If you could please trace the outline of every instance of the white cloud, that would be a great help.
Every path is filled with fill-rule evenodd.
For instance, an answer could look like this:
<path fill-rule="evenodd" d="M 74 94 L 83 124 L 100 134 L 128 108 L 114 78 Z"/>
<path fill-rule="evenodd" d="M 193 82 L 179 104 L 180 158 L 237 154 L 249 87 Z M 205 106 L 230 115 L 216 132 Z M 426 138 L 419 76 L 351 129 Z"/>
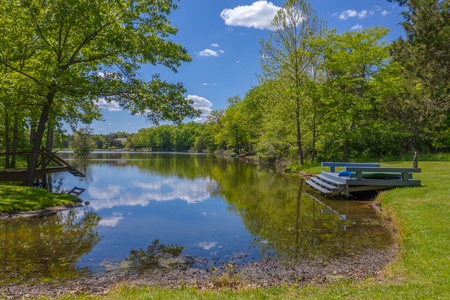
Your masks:
<path fill-rule="evenodd" d="M 358 13 L 358 17 L 359 19 L 363 19 L 367 17 L 367 10 L 364 10 Z"/>
<path fill-rule="evenodd" d="M 345 11 L 338 15 L 340 16 L 338 18 L 342 20 L 347 20 L 348 18 L 355 17 L 357 15 L 357 11 L 353 10 L 347 10 Z"/>
<path fill-rule="evenodd" d="M 203 115 L 209 115 L 209 114 L 211 111 L 212 104 L 210 101 L 203 97 L 195 95 L 188 95 L 188 99 L 193 101 L 193 107 L 201 110 Z"/>
<path fill-rule="evenodd" d="M 353 31 L 357 31 L 363 29 L 363 26 L 358 24 L 354 26 L 350 29 Z"/>
<path fill-rule="evenodd" d="M 106 109 L 109 111 L 121 111 L 122 109 L 122 107 L 120 107 L 119 103 L 115 101 L 108 102 L 103 98 L 99 99 L 98 99 L 95 104 L 100 108 L 102 109 Z"/>
<path fill-rule="evenodd" d="M 270 29 L 272 21 L 280 7 L 276 6 L 272 3 L 264 0 L 261 0 L 256 2 L 249 6 L 238 6 L 234 8 L 230 9 L 224 9 L 220 15 L 225 22 L 226 25 L 231 26 L 240 26 L 252 28 L 263 29 Z"/>
<path fill-rule="evenodd" d="M 220 52 L 216 51 L 210 49 L 206 49 L 204 50 L 203 50 L 199 52 L 199 56 L 204 57 L 218 57 Z"/>
<path fill-rule="evenodd" d="M 116 72 L 99 72 L 98 71 L 97 76 L 103 78 L 107 79 L 106 78 L 114 80 L 122 81 L 123 79 L 122 75 L 120 73 Z"/>
<path fill-rule="evenodd" d="M 389 14 L 391 13 L 386 10 L 383 10 L 380 14 L 384 17 L 388 15 Z"/>
<path fill-rule="evenodd" d="M 367 17 L 368 12 L 367 10 L 363 10 L 359 12 L 358 12 L 355 10 L 346 10 L 341 13 L 340 13 L 338 18 L 342 20 L 346 20 L 350 18 L 358 17 L 359 19 L 363 19 Z"/>
<path fill-rule="evenodd" d="M 212 47 L 220 47 L 220 45 L 216 43 L 211 44 Z"/>

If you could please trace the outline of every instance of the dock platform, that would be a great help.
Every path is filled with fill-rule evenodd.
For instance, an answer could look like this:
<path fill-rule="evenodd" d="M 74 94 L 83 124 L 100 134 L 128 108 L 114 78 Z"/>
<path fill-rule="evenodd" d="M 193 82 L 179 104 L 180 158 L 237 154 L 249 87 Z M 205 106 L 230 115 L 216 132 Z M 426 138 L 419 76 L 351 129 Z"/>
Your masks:
<path fill-rule="evenodd" d="M 338 195 L 344 192 L 347 197 L 353 192 L 390 189 L 391 188 L 409 186 L 420 186 L 420 180 L 412 179 L 412 173 L 422 172 L 420 168 L 404 168 L 382 167 L 378 164 L 349 163 L 339 162 L 323 162 L 321 166 L 330 166 L 330 172 L 322 172 L 308 180 L 306 182 L 311 188 L 327 197 Z M 345 169 L 341 172 L 336 172 L 334 167 L 344 167 Z"/>
<path fill-rule="evenodd" d="M 55 153 L 44 148 L 40 149 L 40 159 L 37 167 L 35 171 L 35 179 L 45 178 L 45 174 L 60 172 L 68 172 L 77 177 L 85 177 L 85 174 L 78 169 L 77 168 L 58 156 Z M 12 169 L 0 169 L 0 181 L 14 181 L 23 180 L 27 173 L 27 168 L 14 168 Z M 20 153 L 0 153 L 0 156 L 24 156 L 28 158 L 31 154 L 31 152 L 22 152 Z"/>

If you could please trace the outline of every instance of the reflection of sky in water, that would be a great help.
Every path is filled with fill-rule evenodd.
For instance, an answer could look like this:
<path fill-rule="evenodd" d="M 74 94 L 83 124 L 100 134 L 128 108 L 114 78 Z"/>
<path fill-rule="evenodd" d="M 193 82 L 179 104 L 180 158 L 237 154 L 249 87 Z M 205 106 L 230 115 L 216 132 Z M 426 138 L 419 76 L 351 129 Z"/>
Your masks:
<path fill-rule="evenodd" d="M 200 178 L 191 180 L 176 178 L 165 178 L 161 180 L 155 176 L 149 176 L 144 179 L 149 181 L 133 181 L 128 184 L 125 180 L 123 185 L 113 185 L 109 184 L 102 187 L 98 186 L 90 186 L 87 191 L 92 202 L 91 205 L 94 210 L 98 210 L 120 206 L 147 206 L 150 201 L 165 201 L 182 200 L 188 203 L 198 203 L 208 199 L 209 195 L 207 188 L 211 183 L 210 180 Z"/>
<path fill-rule="evenodd" d="M 80 197 L 89 203 L 88 209 L 93 211 L 102 218 L 96 229 L 101 239 L 91 252 L 80 259 L 78 266 L 96 268 L 104 262 L 118 262 L 128 257 L 132 249 L 146 249 L 156 238 L 163 244 L 173 244 L 184 247 L 183 254 L 227 262 L 235 255 L 249 254 L 242 259 L 249 260 L 268 257 L 274 254 L 286 257 L 302 253 L 313 256 L 318 255 L 345 256 L 350 252 L 357 253 L 368 246 L 378 248 L 381 240 L 390 240 L 380 227 L 371 225 L 373 210 L 368 211 L 362 206 L 349 201 L 315 200 L 311 197 L 299 197 L 299 190 L 303 185 L 295 178 L 281 177 L 277 174 L 258 170 L 252 166 L 221 161 L 212 163 L 206 160 L 209 156 L 198 156 L 194 158 L 188 155 L 125 153 L 111 153 L 96 157 L 84 162 L 76 162 L 87 167 L 87 178 L 76 178 L 68 174 L 61 174 L 64 179 L 62 190 L 70 190 L 75 186 L 87 189 Z M 337 218 L 342 214 L 356 219 L 350 222 Z M 220 185 L 210 178 L 218 178 Z M 221 196 L 226 195 L 227 201 Z"/>
<path fill-rule="evenodd" d="M 176 177 L 162 177 L 156 174 L 148 173 L 141 173 L 137 168 L 131 167 L 118 167 L 116 172 L 111 170 L 112 166 L 96 166 L 91 166 L 91 171 L 94 175 L 86 191 L 90 199 L 92 208 L 97 211 L 103 209 L 112 208 L 116 206 L 147 206 L 150 201 L 165 201 L 182 200 L 188 203 L 197 203 L 207 200 L 209 196 L 208 187 L 214 183 L 210 180 L 206 178 L 187 179 Z"/>
<path fill-rule="evenodd" d="M 158 239 L 164 244 L 175 244 L 185 247 L 184 254 L 212 258 L 218 256 L 225 258 L 244 251 L 252 252 L 250 245 L 253 239 L 243 225 L 240 217 L 230 212 L 228 204 L 221 197 L 212 197 L 209 191 L 214 189 L 216 184 L 213 180 L 203 177 L 189 179 L 176 176 L 163 176 L 150 172 L 143 172 L 138 167 L 126 166 L 115 167 L 111 165 L 104 164 L 100 165 L 91 165 L 89 169 L 89 180 L 78 179 L 70 175 L 66 176 L 64 184 L 66 189 L 76 186 L 87 189 L 80 197 L 85 201 L 89 201 L 89 207 L 102 218 L 97 229 L 102 238 L 90 254 L 81 258 L 80 266 L 96 267 L 106 259 L 111 260 L 119 260 L 128 257 L 131 249 L 147 248 L 153 240 Z"/>

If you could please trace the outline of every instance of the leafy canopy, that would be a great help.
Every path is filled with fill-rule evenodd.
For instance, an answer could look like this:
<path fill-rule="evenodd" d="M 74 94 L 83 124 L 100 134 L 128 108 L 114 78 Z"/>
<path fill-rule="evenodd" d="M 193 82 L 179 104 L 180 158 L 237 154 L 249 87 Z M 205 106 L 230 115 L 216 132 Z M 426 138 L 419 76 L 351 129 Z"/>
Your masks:
<path fill-rule="evenodd" d="M 32 88 L 40 98 L 40 104 L 48 103 L 51 95 L 56 95 L 51 105 L 58 109 L 58 113 L 70 119 L 79 111 L 92 114 L 92 118 L 98 118 L 94 105 L 101 98 L 108 102 L 117 101 L 123 108 L 128 109 L 133 113 L 145 114 L 151 121 L 157 122 L 164 119 L 180 121 L 186 116 L 196 115 L 196 112 L 182 95 L 185 91 L 181 83 L 169 83 L 161 79 L 158 74 L 154 74 L 147 83 L 137 74 L 142 64 L 162 65 L 176 71 L 182 62 L 187 62 L 192 59 L 181 45 L 171 42 L 168 38 L 176 33 L 177 29 L 171 25 L 167 15 L 177 6 L 170 0 L 114 0 L 110 1 L 98 0 L 73 0 L 69 2 L 64 0 L 7 0 L 0 3 L 1 24 L 4 34 L 0 35 L 0 64 L 21 80 L 25 79 L 33 84 Z"/>

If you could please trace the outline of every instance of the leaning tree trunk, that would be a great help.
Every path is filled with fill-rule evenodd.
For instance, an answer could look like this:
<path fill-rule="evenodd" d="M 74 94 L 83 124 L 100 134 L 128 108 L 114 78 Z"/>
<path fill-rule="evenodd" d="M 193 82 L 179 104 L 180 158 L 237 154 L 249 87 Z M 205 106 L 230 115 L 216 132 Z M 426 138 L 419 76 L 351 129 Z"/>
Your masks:
<path fill-rule="evenodd" d="M 32 149 L 28 165 L 26 177 L 23 182 L 23 185 L 32 186 L 35 178 L 36 166 L 37 168 L 40 150 L 46 126 L 53 101 L 55 96 L 55 92 L 53 92 L 46 95 L 47 102 L 44 104 L 36 131 L 34 137 Z"/>
<path fill-rule="evenodd" d="M 49 122 L 47 132 L 46 146 L 45 147 L 48 151 L 52 151 L 53 150 L 54 136 L 54 129 L 53 124 L 50 123 L 52 122 Z"/>

